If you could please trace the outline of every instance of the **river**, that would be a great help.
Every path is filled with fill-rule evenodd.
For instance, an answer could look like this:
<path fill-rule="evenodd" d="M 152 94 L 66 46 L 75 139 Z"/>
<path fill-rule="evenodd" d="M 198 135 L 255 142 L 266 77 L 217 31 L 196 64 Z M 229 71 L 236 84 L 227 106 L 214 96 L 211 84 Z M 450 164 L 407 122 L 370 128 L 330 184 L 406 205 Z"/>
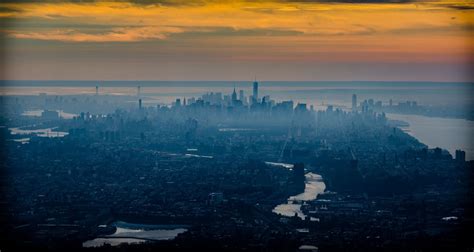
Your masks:
<path fill-rule="evenodd" d="M 466 154 L 466 160 L 474 160 L 474 138 L 473 134 L 474 130 L 474 121 L 471 121 L 463 119 L 441 118 L 437 117 L 430 117 L 418 115 L 392 114 L 386 114 L 389 119 L 405 121 L 410 125 L 407 127 L 400 127 L 403 129 L 409 134 L 416 138 L 421 142 L 425 144 L 430 148 L 439 147 L 447 150 L 454 156 L 457 149 L 465 150 Z"/>
<path fill-rule="evenodd" d="M 296 216 L 302 219 L 305 219 L 306 215 L 302 212 L 301 207 L 306 201 L 311 201 L 316 199 L 318 195 L 324 193 L 326 186 L 322 179 L 321 175 L 316 174 L 311 172 L 304 175 L 306 179 L 304 192 L 297 195 L 291 196 L 288 199 L 287 203 L 281 204 L 276 206 L 273 210 L 274 213 L 280 214 L 285 216 L 290 217 Z"/>
<path fill-rule="evenodd" d="M 321 175 L 310 172 L 305 174 L 305 188 L 304 192 L 293 196 L 288 197 L 287 203 L 278 205 L 271 211 L 284 216 L 291 217 L 296 216 L 303 219 L 307 216 L 302 212 L 301 207 L 307 201 L 311 201 L 316 199 L 318 195 L 324 193 L 326 186 L 323 180 Z M 272 166 L 279 167 L 291 170 L 294 166 L 292 164 L 273 162 L 264 162 L 268 165 Z"/>
<path fill-rule="evenodd" d="M 56 131 L 55 130 L 57 127 L 41 129 L 33 129 L 29 130 L 25 129 L 22 129 L 18 127 L 13 127 L 15 128 L 9 128 L 10 131 L 12 135 L 30 135 L 32 134 L 41 137 L 63 137 L 69 134 L 68 132 Z"/>
<path fill-rule="evenodd" d="M 29 110 L 25 111 L 20 115 L 28 116 L 41 117 L 44 110 L 42 109 L 38 109 L 34 110 Z M 79 115 L 77 114 L 64 112 L 63 110 L 53 110 L 59 113 L 59 117 L 65 119 L 71 119 Z"/>
<path fill-rule="evenodd" d="M 127 243 L 130 244 L 143 243 L 149 241 L 170 240 L 174 239 L 178 235 L 187 231 L 187 225 L 155 225 L 139 224 L 129 223 L 118 221 L 111 224 L 111 225 L 116 227 L 116 231 L 110 235 L 106 235 L 90 240 L 84 242 L 82 247 L 99 247 L 107 244 L 112 246 L 116 246 Z"/>

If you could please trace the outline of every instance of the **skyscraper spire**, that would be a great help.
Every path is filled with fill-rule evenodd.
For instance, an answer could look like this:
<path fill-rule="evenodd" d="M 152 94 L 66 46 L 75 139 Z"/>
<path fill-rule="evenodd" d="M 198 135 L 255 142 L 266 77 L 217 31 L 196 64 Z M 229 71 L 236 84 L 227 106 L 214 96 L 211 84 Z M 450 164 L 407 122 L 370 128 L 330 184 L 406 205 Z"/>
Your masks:
<path fill-rule="evenodd" d="M 258 81 L 257 83 L 256 78 L 255 76 L 255 81 L 253 83 L 253 95 L 252 99 L 254 102 L 258 102 Z"/>
<path fill-rule="evenodd" d="M 234 82 L 234 87 L 233 92 L 231 96 L 232 102 L 234 103 L 237 99 L 237 95 L 235 87 L 235 83 Z"/>

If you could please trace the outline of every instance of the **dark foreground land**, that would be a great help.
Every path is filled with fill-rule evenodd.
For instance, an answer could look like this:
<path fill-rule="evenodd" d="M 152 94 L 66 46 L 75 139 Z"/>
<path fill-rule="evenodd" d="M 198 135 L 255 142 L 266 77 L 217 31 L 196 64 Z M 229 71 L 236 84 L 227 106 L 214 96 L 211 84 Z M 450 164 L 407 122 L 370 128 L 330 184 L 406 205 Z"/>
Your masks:
<path fill-rule="evenodd" d="M 474 216 L 472 211 L 474 163 L 464 161 L 461 156 L 454 158 L 442 149 L 429 149 L 401 130 L 389 126 L 384 115 L 369 111 L 348 113 L 339 110 L 311 111 L 301 106 L 294 110 L 284 106 L 268 107 L 264 105 L 247 109 L 237 106 L 223 108 L 201 103 L 183 106 L 121 110 L 101 116 L 83 114 L 71 120 L 34 120 L 19 116 L 2 116 L 1 153 L 1 251 L 72 251 L 81 250 L 104 251 L 242 250 L 273 251 L 296 251 L 303 245 L 317 246 L 320 251 L 471 251 L 474 247 Z M 97 227 L 117 220 L 147 224 L 186 224 L 189 229 L 172 240 L 114 247 L 82 248 L 83 242 L 115 231 Z M 301 208 L 307 218 L 289 217 L 271 212 L 276 205 L 285 203 L 288 197 L 303 192 L 305 187 L 304 171 L 321 174 L 326 185 L 326 193 L 318 196 L 317 200 L 306 202 Z M 32 124 L 31 128 L 54 127 L 69 134 L 64 137 L 31 137 L 26 145 L 14 140 L 19 136 L 11 134 L 6 128 Z M 281 162 L 304 167 L 305 171 L 271 166 L 264 162 Z"/>

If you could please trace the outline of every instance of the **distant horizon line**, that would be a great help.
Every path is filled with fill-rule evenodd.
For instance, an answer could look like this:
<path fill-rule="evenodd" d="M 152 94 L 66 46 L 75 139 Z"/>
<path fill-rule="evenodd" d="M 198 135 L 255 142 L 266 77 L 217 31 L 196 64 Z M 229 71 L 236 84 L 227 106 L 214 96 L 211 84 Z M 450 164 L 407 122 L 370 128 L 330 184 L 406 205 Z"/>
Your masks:
<path fill-rule="evenodd" d="M 257 79 L 256 82 L 287 82 L 310 83 L 312 82 L 317 83 L 322 83 L 326 82 L 331 83 L 436 83 L 445 84 L 453 83 L 474 84 L 474 80 L 472 81 L 435 81 L 425 80 L 427 81 L 419 80 L 265 80 L 261 80 Z M 50 80 L 36 79 L 14 80 L 1 79 L 0 82 L 31 82 L 33 81 L 40 82 L 102 82 L 165 82 L 226 82 L 230 83 L 235 82 L 254 82 L 254 79 L 242 80 L 92 80 L 76 80 L 72 79 L 62 80 Z"/>

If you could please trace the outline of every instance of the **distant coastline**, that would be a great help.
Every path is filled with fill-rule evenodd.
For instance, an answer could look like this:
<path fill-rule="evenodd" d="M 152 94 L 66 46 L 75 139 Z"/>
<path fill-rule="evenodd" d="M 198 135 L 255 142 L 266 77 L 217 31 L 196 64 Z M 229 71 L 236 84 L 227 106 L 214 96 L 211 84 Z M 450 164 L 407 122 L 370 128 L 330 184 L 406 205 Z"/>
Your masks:
<path fill-rule="evenodd" d="M 30 87 L 51 86 L 72 87 L 70 86 L 93 87 L 97 85 L 113 87 L 134 87 L 138 85 L 145 87 L 172 86 L 180 86 L 185 87 L 194 86 L 217 87 L 232 87 L 236 84 L 241 84 L 246 86 L 253 80 L 249 79 L 249 80 L 198 80 L 194 81 L 182 80 L 164 81 L 166 80 L 0 80 L 0 86 L 5 87 L 17 87 L 21 86 Z M 261 82 L 265 85 L 276 86 L 285 86 L 290 83 L 293 85 L 302 87 L 321 86 L 343 85 L 343 87 L 351 87 L 355 85 L 360 85 L 376 87 L 384 86 L 397 88 L 406 87 L 413 87 L 413 84 L 420 85 L 427 87 L 432 87 L 450 85 L 450 87 L 455 87 L 459 86 L 472 85 L 471 87 L 474 91 L 474 82 L 441 82 L 419 81 L 290 81 L 268 81 L 262 80 Z"/>

